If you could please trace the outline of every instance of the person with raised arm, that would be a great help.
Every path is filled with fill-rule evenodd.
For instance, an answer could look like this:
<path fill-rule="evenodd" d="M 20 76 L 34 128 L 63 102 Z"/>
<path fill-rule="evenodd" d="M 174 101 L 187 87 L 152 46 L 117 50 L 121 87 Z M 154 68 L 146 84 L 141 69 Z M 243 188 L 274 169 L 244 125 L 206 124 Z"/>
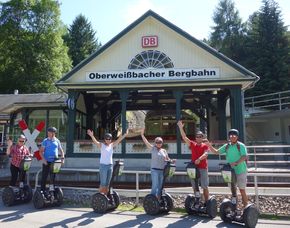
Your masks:
<path fill-rule="evenodd" d="M 198 169 L 200 173 L 200 180 L 201 188 L 203 189 L 203 193 L 205 202 L 207 202 L 209 198 L 209 192 L 208 188 L 209 184 L 208 171 L 208 164 L 207 160 L 209 148 L 208 147 L 205 143 L 203 143 L 204 136 L 203 132 L 199 131 L 196 132 L 195 137 L 195 141 L 190 140 L 186 135 L 185 131 L 184 130 L 184 125 L 181 120 L 177 122 L 178 126 L 181 134 L 181 136 L 184 141 L 189 147 L 191 151 L 191 161 L 195 164 Z M 192 181 L 192 186 L 194 190 L 195 188 L 194 181 Z"/>
<path fill-rule="evenodd" d="M 144 134 L 145 130 L 144 127 L 141 131 L 141 135 L 142 139 L 146 146 L 151 152 L 151 179 L 152 183 L 151 190 L 151 194 L 152 194 L 156 196 L 158 200 L 160 200 L 162 192 L 161 193 L 164 175 L 163 174 L 165 166 L 168 160 L 169 161 L 175 162 L 175 160 L 171 160 L 168 155 L 166 149 L 162 148 L 163 144 L 163 139 L 160 137 L 156 137 L 154 141 L 154 144 L 149 143 Z"/>
<path fill-rule="evenodd" d="M 126 133 L 124 135 L 120 135 L 116 141 L 112 141 L 112 134 L 108 133 L 107 132 L 104 136 L 104 141 L 103 143 L 97 140 L 94 136 L 94 134 L 92 130 L 88 129 L 87 133 L 91 138 L 94 144 L 99 148 L 101 152 L 100 161 L 99 171 L 100 175 L 100 183 L 99 192 L 105 194 L 106 196 L 109 190 L 109 184 L 112 177 L 113 167 L 113 148 L 117 146 L 128 134 L 129 130 L 127 129 Z"/>

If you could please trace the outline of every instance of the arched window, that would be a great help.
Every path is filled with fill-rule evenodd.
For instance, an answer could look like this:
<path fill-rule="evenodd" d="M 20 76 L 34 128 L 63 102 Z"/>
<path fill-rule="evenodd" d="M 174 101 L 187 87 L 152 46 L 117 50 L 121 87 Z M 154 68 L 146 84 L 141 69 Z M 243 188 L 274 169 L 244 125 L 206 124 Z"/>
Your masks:
<path fill-rule="evenodd" d="M 164 53 L 157 50 L 147 50 L 149 51 L 144 51 L 136 55 L 131 61 L 128 67 L 128 69 L 134 69 L 159 68 L 172 68 L 175 66 L 174 65 L 169 57 L 165 54 Z"/>

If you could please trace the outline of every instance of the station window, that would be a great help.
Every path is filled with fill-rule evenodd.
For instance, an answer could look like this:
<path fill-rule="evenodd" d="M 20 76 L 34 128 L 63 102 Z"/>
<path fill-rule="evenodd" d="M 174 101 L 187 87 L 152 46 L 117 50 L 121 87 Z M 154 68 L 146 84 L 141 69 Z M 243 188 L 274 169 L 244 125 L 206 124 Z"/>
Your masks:
<path fill-rule="evenodd" d="M 152 69 L 159 68 L 174 68 L 174 65 L 169 57 L 165 54 L 164 53 L 157 50 L 147 50 L 149 51 L 144 51 L 136 55 L 131 61 L 128 67 L 128 69 L 139 69 L 154 68 Z"/>

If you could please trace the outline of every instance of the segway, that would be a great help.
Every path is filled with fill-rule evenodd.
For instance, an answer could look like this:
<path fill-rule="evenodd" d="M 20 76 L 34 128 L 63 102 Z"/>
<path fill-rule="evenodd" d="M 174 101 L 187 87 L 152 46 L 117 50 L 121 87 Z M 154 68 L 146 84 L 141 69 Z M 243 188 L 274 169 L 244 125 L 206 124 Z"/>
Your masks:
<path fill-rule="evenodd" d="M 50 164 L 50 173 L 49 171 L 50 181 L 49 188 L 46 188 L 44 192 L 37 188 L 33 196 L 33 202 L 35 209 L 39 209 L 50 206 L 61 206 L 63 202 L 63 192 L 61 188 L 59 187 L 55 187 L 53 179 L 53 175 L 59 173 L 61 168 L 62 163 L 61 159 L 56 160 Z"/>
<path fill-rule="evenodd" d="M 143 206 L 146 213 L 150 215 L 155 215 L 159 213 L 167 213 L 173 209 L 173 199 L 170 194 L 166 193 L 164 189 L 165 180 L 173 176 L 175 172 L 176 166 L 173 162 L 170 161 L 169 160 L 165 166 L 163 173 L 164 176 L 162 184 L 161 193 L 161 197 L 159 201 L 156 196 L 152 194 L 150 194 L 146 195 L 143 202 Z"/>
<path fill-rule="evenodd" d="M 124 162 L 120 160 L 116 160 L 114 165 L 113 168 L 113 172 L 112 177 L 109 184 L 109 190 L 107 194 L 101 193 L 100 192 L 93 195 L 92 198 L 91 204 L 94 211 L 94 212 L 99 213 L 104 213 L 108 211 L 114 210 L 118 207 L 120 203 L 120 199 L 119 194 L 115 191 L 114 191 L 112 185 L 113 187 L 114 178 L 121 175 L 124 167 Z"/>
<path fill-rule="evenodd" d="M 18 187 L 14 186 L 5 187 L 2 194 L 2 200 L 4 205 L 7 206 L 11 206 L 15 204 L 22 203 L 28 203 L 31 201 L 32 197 L 32 189 L 27 182 L 27 184 L 26 184 L 21 180 Z M 19 165 L 20 172 L 27 172 L 30 168 L 32 160 L 30 157 L 25 157 L 21 162 L 20 167 Z"/>
<path fill-rule="evenodd" d="M 249 228 L 255 227 L 258 221 L 259 213 L 258 209 L 257 208 L 254 204 L 248 204 L 242 211 L 237 208 L 237 194 L 236 179 L 236 175 L 233 169 L 230 165 L 231 164 L 219 164 L 223 167 L 221 168 L 222 176 L 225 182 L 228 183 L 231 188 L 232 197 L 230 201 L 230 199 L 224 199 L 220 206 L 220 216 L 223 221 L 227 223 L 231 223 L 234 221 L 240 223 L 244 223 L 246 227 L 251 227 Z"/>
<path fill-rule="evenodd" d="M 190 194 L 187 197 L 185 201 L 185 206 L 186 212 L 190 215 L 196 214 L 200 214 L 207 215 L 212 218 L 216 217 L 217 213 L 217 202 L 214 196 L 212 196 L 208 199 L 206 203 L 205 203 L 201 200 L 201 196 L 199 188 L 200 171 L 199 170 L 193 162 L 187 162 L 187 168 L 186 166 L 187 173 L 190 179 L 194 181 L 194 195 Z"/>

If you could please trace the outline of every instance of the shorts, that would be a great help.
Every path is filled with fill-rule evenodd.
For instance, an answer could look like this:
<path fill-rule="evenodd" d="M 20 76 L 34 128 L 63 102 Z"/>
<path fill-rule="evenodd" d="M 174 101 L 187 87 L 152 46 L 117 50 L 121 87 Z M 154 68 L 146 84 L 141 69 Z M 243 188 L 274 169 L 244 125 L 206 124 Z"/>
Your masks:
<path fill-rule="evenodd" d="M 109 184 L 112 177 L 113 167 L 113 165 L 111 164 L 100 164 L 99 170 L 100 178 L 100 187 L 109 187 Z"/>
<path fill-rule="evenodd" d="M 208 188 L 209 184 L 208 171 L 207 169 L 199 169 L 200 175 L 200 184 L 201 188 L 206 189 L 204 188 Z M 194 180 L 191 180 L 192 187 L 194 188 L 195 186 Z"/>
<path fill-rule="evenodd" d="M 247 173 L 243 173 L 239 174 L 236 174 L 237 183 L 236 183 L 239 189 L 245 189 L 247 185 Z"/>

